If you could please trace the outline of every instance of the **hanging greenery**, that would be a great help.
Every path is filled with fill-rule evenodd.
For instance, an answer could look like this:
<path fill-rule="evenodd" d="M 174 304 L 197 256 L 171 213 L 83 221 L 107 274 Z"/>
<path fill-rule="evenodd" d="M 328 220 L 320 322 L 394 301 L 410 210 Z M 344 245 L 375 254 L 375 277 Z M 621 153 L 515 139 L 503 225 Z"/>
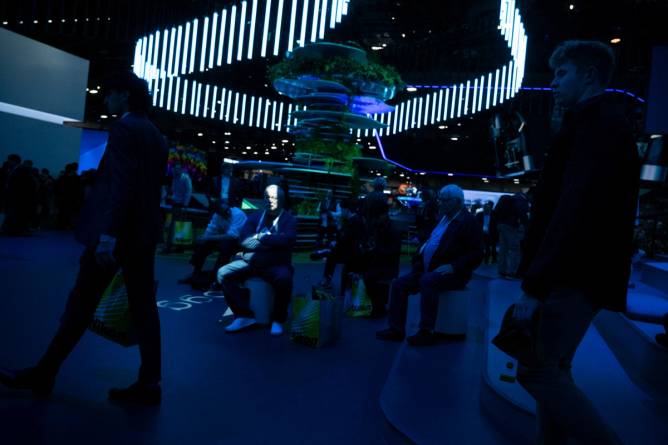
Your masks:
<path fill-rule="evenodd" d="M 365 64 L 351 58 L 335 57 L 330 59 L 307 57 L 297 53 L 268 68 L 268 77 L 271 82 L 281 78 L 298 78 L 299 76 L 310 75 L 318 77 L 324 80 L 330 80 L 339 82 L 349 88 L 355 89 L 354 81 L 362 80 L 381 83 L 386 86 L 402 89 L 404 84 L 398 72 L 393 67 L 373 62 Z"/>

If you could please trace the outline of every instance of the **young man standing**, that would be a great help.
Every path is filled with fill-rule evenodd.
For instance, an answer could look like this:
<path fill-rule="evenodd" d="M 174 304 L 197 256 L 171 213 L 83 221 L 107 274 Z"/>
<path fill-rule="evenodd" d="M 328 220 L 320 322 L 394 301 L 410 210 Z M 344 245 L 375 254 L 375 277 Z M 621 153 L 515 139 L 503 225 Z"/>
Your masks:
<path fill-rule="evenodd" d="M 37 395 L 44 396 L 50 394 L 60 367 L 88 328 L 101 297 L 118 270 L 122 270 L 127 290 L 131 320 L 136 330 L 141 359 L 138 381 L 126 389 L 113 389 L 108 393 L 111 401 L 147 404 L 156 404 L 161 402 L 161 347 L 160 324 L 154 292 L 154 259 L 156 246 L 162 236 L 162 224 L 160 212 L 161 184 L 167 162 L 167 146 L 163 136 L 146 115 L 150 105 L 150 97 L 147 83 L 129 72 L 124 72 L 108 80 L 105 87 L 107 94 L 105 102 L 110 114 L 121 116 L 110 128 L 108 144 L 99 166 L 96 181 L 82 211 L 75 238 L 85 246 L 75 284 L 69 296 L 59 328 L 45 353 L 36 366 L 18 371 L 0 369 L 0 382 L 10 388 L 31 390 Z"/>
<path fill-rule="evenodd" d="M 620 440 L 573 381 L 570 367 L 574 355 L 598 310 L 624 311 L 632 252 L 632 241 L 639 186 L 639 158 L 630 127 L 605 89 L 611 79 L 614 63 L 613 51 L 605 44 L 592 41 L 567 41 L 560 45 L 551 56 L 550 65 L 555 75 L 552 85 L 556 104 L 566 109 L 562 124 L 547 158 L 536 193 L 520 271 L 524 276 L 522 287 L 524 294 L 515 307 L 515 319 L 529 320 L 538 309 L 538 321 L 535 336 L 536 363 L 518 367 L 518 381 L 537 401 L 538 443 L 561 444 L 574 437 L 579 443 L 620 444 Z"/>

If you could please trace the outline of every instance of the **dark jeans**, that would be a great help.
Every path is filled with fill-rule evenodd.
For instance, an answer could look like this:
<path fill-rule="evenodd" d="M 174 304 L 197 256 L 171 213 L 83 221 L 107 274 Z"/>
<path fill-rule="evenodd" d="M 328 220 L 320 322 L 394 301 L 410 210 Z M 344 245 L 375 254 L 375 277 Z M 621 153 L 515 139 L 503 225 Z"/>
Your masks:
<path fill-rule="evenodd" d="M 465 287 L 466 281 L 452 274 L 442 274 L 435 272 L 423 272 L 414 270 L 392 281 L 390 293 L 389 315 L 388 319 L 390 327 L 398 331 L 405 332 L 405 328 L 409 296 L 419 292 L 421 296 L 420 312 L 421 318 L 419 328 L 433 331 L 435 327 L 439 301 L 439 293 L 446 290 L 461 289 Z"/>
<path fill-rule="evenodd" d="M 547 445 L 568 443 L 569 438 L 577 439 L 578 443 L 607 445 L 622 443 L 601 417 L 596 409 L 582 391 L 575 385 L 571 372 L 571 362 L 593 319 L 599 310 L 583 292 L 571 289 L 560 289 L 552 292 L 543 305 L 536 336 L 537 365 L 532 368 L 518 366 L 518 382 L 535 398 L 537 405 L 538 442 Z"/>
<path fill-rule="evenodd" d="M 270 267 L 254 267 L 244 260 L 235 260 L 221 268 L 218 272 L 218 280 L 221 285 L 228 305 L 236 317 L 254 318 L 254 314 L 250 307 L 249 294 L 239 286 L 244 281 L 251 277 L 260 277 L 269 283 L 274 291 L 274 306 L 272 316 L 272 321 L 283 323 L 287 320 L 287 311 L 292 291 L 294 270 L 291 265 L 278 265 Z"/>
<path fill-rule="evenodd" d="M 168 235 L 165 241 L 165 249 L 168 250 L 172 248 L 174 239 L 175 231 L 175 224 L 177 220 L 182 221 L 185 214 L 185 208 L 181 205 L 172 203 L 172 215 L 170 223 L 168 229 Z"/>
<path fill-rule="evenodd" d="M 208 256 L 214 252 L 219 252 L 217 260 L 213 269 L 216 271 L 225 264 L 229 262 L 231 256 L 237 252 L 239 248 L 237 239 L 227 238 L 219 240 L 206 240 L 202 241 L 198 240 L 196 244 L 190 260 L 190 264 L 193 265 L 193 273 L 200 273 Z"/>
<path fill-rule="evenodd" d="M 71 291 L 63 314 L 60 321 L 60 326 L 48 348 L 37 366 L 48 375 L 56 375 L 64 361 L 79 341 L 92 320 L 94 313 L 105 290 L 120 267 L 124 276 L 131 320 L 136 330 L 141 359 L 138 381 L 145 383 L 158 383 L 161 379 L 161 348 L 160 325 L 154 290 L 154 266 L 155 246 L 143 247 L 126 247 L 118 246 L 114 254 L 119 266 L 103 267 L 96 262 L 93 248 L 86 248 L 80 259 L 80 268 L 74 287 Z"/>
<path fill-rule="evenodd" d="M 387 273 L 379 270 L 370 270 L 363 273 L 363 278 L 366 291 L 372 303 L 372 309 L 373 313 L 385 313 L 385 307 L 388 301 L 390 285 L 392 278 L 387 277 Z"/>
<path fill-rule="evenodd" d="M 492 236 L 488 233 L 483 233 L 484 256 L 483 263 L 488 264 L 497 263 L 497 257 L 496 242 Z"/>

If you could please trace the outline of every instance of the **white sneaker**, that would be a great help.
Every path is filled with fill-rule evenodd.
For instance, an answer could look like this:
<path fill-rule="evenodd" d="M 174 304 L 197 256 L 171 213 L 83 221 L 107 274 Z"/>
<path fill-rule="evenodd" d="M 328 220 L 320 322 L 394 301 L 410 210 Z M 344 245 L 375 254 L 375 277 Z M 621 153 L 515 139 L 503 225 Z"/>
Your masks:
<path fill-rule="evenodd" d="M 271 328 L 270 332 L 272 336 L 279 336 L 283 334 L 283 328 L 281 324 L 277 322 L 272 322 Z"/>
<path fill-rule="evenodd" d="M 233 332 L 237 332 L 241 330 L 249 327 L 257 323 L 254 318 L 248 318 L 240 317 L 235 319 L 232 323 L 225 328 L 226 332 L 232 333 Z"/>

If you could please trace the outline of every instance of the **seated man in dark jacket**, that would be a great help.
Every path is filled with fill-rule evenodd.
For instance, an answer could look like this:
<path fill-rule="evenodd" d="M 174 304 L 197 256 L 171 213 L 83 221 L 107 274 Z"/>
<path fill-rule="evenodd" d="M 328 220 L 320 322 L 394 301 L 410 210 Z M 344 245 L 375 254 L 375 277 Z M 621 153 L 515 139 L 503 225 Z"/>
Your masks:
<path fill-rule="evenodd" d="M 389 328 L 378 332 L 376 336 L 380 340 L 402 341 L 405 335 L 405 328 L 408 300 L 408 295 L 421 292 L 421 318 L 418 333 L 406 339 L 412 346 L 431 345 L 436 341 L 433 332 L 435 326 L 440 292 L 444 291 L 464 288 L 471 277 L 473 271 L 481 264 L 483 253 L 481 230 L 474 217 L 465 209 L 463 191 L 457 185 L 451 184 L 441 188 L 438 196 L 439 208 L 442 217 L 426 242 L 419 250 L 413 261 L 413 267 L 411 272 L 393 281 L 390 293 L 389 318 Z"/>
<path fill-rule="evenodd" d="M 256 212 L 249 217 L 240 234 L 242 251 L 239 259 L 233 261 L 219 269 L 217 276 L 223 290 L 226 301 L 235 316 L 235 320 L 226 328 L 226 332 L 235 332 L 257 324 L 250 306 L 248 289 L 241 288 L 239 284 L 249 278 L 255 276 L 262 278 L 272 286 L 275 296 L 271 330 L 271 335 L 281 335 L 283 331 L 282 325 L 286 320 L 288 306 L 292 291 L 294 270 L 291 263 L 292 251 L 296 241 L 296 219 L 288 212 L 284 210 L 285 195 L 282 189 L 276 185 L 270 185 L 264 191 L 265 210 Z"/>

